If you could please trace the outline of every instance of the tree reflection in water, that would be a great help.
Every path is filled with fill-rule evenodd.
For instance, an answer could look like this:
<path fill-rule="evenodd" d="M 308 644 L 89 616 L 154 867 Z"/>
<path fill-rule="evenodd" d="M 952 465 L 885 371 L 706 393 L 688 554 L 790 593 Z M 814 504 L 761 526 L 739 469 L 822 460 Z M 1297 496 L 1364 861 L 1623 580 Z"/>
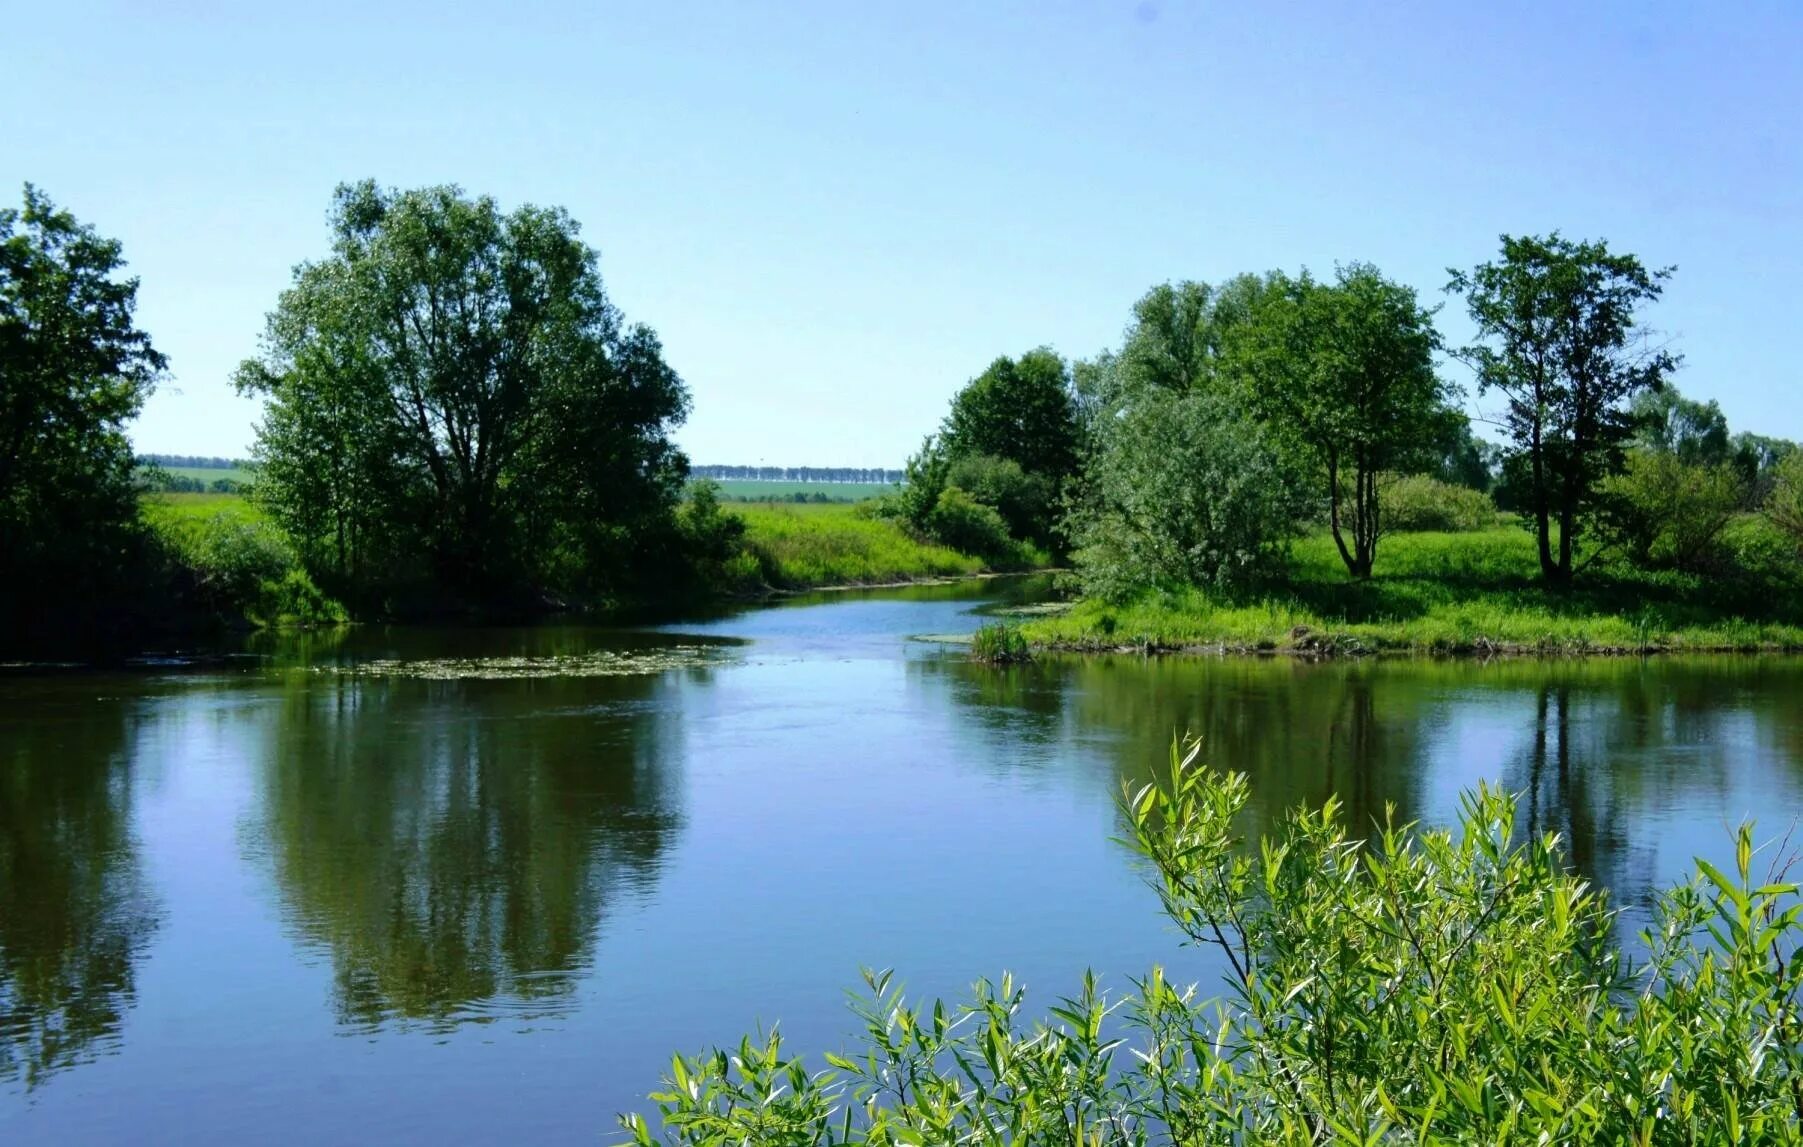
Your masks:
<path fill-rule="evenodd" d="M 135 1000 L 135 968 L 157 926 L 158 913 L 146 888 L 131 822 L 133 790 L 128 758 L 134 723 L 132 702 L 94 699 L 91 690 L 70 691 L 52 679 L 33 703 L 8 706 L 0 731 L 0 1082 L 19 1080 L 30 1091 L 58 1072 L 88 1061 L 115 1046 L 123 1017 Z"/>
<path fill-rule="evenodd" d="M 304 680 L 288 694 L 266 770 L 265 831 L 285 909 L 302 938 L 324 947 L 334 967 L 336 1003 L 342 1022 L 363 1026 L 421 1022 L 436 1028 L 509 1016 L 554 1016 L 567 1008 L 578 973 L 588 965 L 609 902 L 621 893 L 651 882 L 679 824 L 677 724 L 657 698 L 679 681 L 646 676 L 572 679 L 431 681 L 335 678 Z"/>

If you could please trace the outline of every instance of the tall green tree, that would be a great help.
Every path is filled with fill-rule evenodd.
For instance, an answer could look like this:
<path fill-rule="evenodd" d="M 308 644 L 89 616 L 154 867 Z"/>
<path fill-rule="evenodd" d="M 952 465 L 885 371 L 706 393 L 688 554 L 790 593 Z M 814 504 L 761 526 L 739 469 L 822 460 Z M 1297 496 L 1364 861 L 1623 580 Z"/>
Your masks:
<path fill-rule="evenodd" d="M 955 395 L 937 443 L 948 463 L 965 462 L 966 486 L 1002 484 L 1007 491 L 989 503 L 1005 514 L 1014 533 L 1051 544 L 1056 491 L 1077 474 L 1081 452 L 1081 430 L 1070 370 L 1064 360 L 1050 348 L 1040 347 L 1016 358 L 999 357 Z M 985 483 L 969 482 L 970 473 L 982 473 Z M 1012 481 L 1005 481 L 1010 465 L 1015 468 Z M 981 496 L 980 488 L 966 491 Z"/>
<path fill-rule="evenodd" d="M 369 577 L 366 556 L 379 547 L 387 577 L 418 568 L 456 595 L 486 598 L 534 587 L 608 591 L 629 580 L 628 560 L 650 535 L 669 536 L 687 462 L 668 439 L 688 411 L 688 394 L 649 328 L 627 325 L 605 294 L 596 252 L 581 241 L 578 225 L 561 209 L 526 206 L 504 214 L 490 197 L 472 198 L 449 186 L 396 192 L 367 181 L 338 188 L 331 213 L 332 251 L 327 258 L 300 266 L 269 320 L 262 355 L 239 368 L 238 387 L 269 399 L 257 446 L 276 511 L 302 538 L 304 552 L 345 576 Z"/>
<path fill-rule="evenodd" d="M 1605 242 L 1574 242 L 1555 233 L 1547 237 L 1502 237 L 1501 258 L 1466 271 L 1452 270 L 1448 291 L 1464 296 L 1480 340 L 1458 353 L 1477 375 L 1480 393 L 1499 391 L 1506 399 L 1504 422 L 1512 444 L 1505 462 L 1536 536 L 1542 577 L 1551 585 L 1569 585 L 1583 515 L 1592 505 L 1599 482 L 1622 466 L 1622 448 L 1636 426 L 1626 403 L 1637 394 L 1660 388 L 1682 360 L 1649 340 L 1636 312 L 1660 297 L 1675 268 L 1648 269 L 1633 255 L 1611 252 Z"/>
<path fill-rule="evenodd" d="M 1085 406 L 1099 409 L 1114 408 L 1134 395 L 1158 390 L 1180 394 L 1214 389 L 1221 381 L 1223 346 L 1231 331 L 1248 321 L 1266 293 L 1274 288 L 1272 277 L 1242 274 L 1217 285 L 1197 281 L 1157 284 L 1136 302 L 1120 353 L 1106 354 L 1077 373 Z"/>
<path fill-rule="evenodd" d="M 1016 462 L 1023 470 L 1061 480 L 1075 471 L 1078 459 L 1078 425 L 1069 369 L 1063 359 L 1050 348 L 1042 347 L 1025 353 L 1017 360 L 1002 355 L 955 395 L 941 435 L 942 446 L 952 456 L 987 455 Z"/>
<path fill-rule="evenodd" d="M 1296 437 L 1318 461 L 1325 484 L 1332 535 L 1344 563 L 1353 577 L 1370 577 L 1382 531 L 1381 478 L 1391 472 L 1424 468 L 1433 463 L 1433 445 L 1447 419 L 1448 388 L 1434 370 L 1434 353 L 1441 343 L 1433 324 L 1433 310 L 1421 307 L 1413 289 L 1389 280 L 1368 263 L 1340 268 L 1333 283 L 1316 282 L 1305 272 L 1298 278 L 1274 275 L 1244 321 L 1226 335 L 1225 356 L 1241 372 L 1252 405 L 1276 431 Z"/>
<path fill-rule="evenodd" d="M 137 508 L 132 482 L 133 456 L 123 426 L 137 414 L 167 365 L 134 320 L 139 280 L 121 274 L 124 263 L 119 242 L 99 236 L 31 185 L 25 185 L 22 208 L 0 210 L 0 588 L 0 614 L 44 613 L 46 606 L 77 604 L 113 593 L 134 567 Z"/>

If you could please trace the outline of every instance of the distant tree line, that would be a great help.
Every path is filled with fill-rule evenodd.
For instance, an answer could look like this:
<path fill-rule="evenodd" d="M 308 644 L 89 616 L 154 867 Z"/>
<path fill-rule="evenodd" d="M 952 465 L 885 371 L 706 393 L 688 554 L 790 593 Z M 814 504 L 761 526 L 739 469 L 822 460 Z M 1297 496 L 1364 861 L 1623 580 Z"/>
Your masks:
<path fill-rule="evenodd" d="M 776 481 L 896 485 L 905 479 L 904 471 L 878 468 L 838 467 L 796 467 L 721 465 L 691 465 L 690 474 L 696 478 L 717 481 Z"/>
<path fill-rule="evenodd" d="M 240 460 L 211 456 L 196 456 L 169 454 L 145 454 L 137 456 L 137 462 L 141 465 L 205 469 L 238 469 L 247 468 L 252 464 L 247 460 Z"/>

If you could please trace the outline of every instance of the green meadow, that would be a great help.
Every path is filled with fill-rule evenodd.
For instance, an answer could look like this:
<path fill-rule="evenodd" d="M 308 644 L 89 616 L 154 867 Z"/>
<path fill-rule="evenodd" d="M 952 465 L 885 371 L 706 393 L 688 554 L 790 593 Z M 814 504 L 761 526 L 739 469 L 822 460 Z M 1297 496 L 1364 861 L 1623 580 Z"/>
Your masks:
<path fill-rule="evenodd" d="M 1763 523 L 1750 515 L 1731 525 L 1723 541 L 1740 559 L 1717 574 L 1653 571 L 1600 562 L 1569 592 L 1550 592 L 1538 578 L 1534 541 L 1526 531 L 1509 524 L 1478 532 L 1398 534 L 1383 540 L 1374 577 L 1362 582 L 1349 579 L 1327 533 L 1312 534 L 1295 544 L 1287 577 L 1261 590 L 1226 597 L 1193 587 L 1149 591 L 1122 603 L 1085 598 L 1064 613 L 1030 619 L 1024 632 L 1038 646 L 1081 650 L 1131 647 L 1159 649 L 1205 648 L 1318 654 L 1389 651 L 1438 654 L 1803 650 L 1803 588 L 1796 585 L 1794 567 L 1775 557 L 1782 548 Z"/>

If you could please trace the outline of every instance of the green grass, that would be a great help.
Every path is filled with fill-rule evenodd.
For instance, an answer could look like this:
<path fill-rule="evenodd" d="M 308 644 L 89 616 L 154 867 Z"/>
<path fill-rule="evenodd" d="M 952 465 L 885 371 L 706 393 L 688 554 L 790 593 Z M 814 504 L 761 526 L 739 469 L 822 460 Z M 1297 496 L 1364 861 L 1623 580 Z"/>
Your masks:
<path fill-rule="evenodd" d="M 1394 535 L 1380 545 L 1376 577 L 1361 584 L 1348 578 L 1326 533 L 1297 543 L 1288 582 L 1256 597 L 1228 601 L 1196 589 L 1151 592 L 1124 604 L 1084 600 L 1062 615 L 1028 621 L 1025 632 L 1036 644 L 1070 648 L 1221 647 L 1231 650 L 1312 653 L 1404 651 L 1421 653 L 1726 651 L 1803 650 L 1803 593 L 1794 564 L 1786 571 L 1761 563 L 1759 572 L 1702 576 L 1604 566 L 1586 572 L 1569 593 L 1553 593 L 1540 584 L 1533 540 L 1524 530 L 1509 526 L 1476 533 Z M 1730 529 L 1727 546 L 1753 552 L 1763 545 L 1758 522 L 1746 519 Z"/>
<path fill-rule="evenodd" d="M 776 480 L 716 480 L 722 501 L 764 502 L 785 500 L 798 493 L 811 497 L 818 493 L 837 503 L 862 501 L 893 492 L 897 487 L 888 484 L 784 481 Z"/>
<path fill-rule="evenodd" d="M 764 580 L 783 589 L 831 585 L 874 584 L 937 577 L 974 575 L 984 569 L 981 560 L 938 545 L 919 542 L 892 521 L 857 516 L 850 505 L 785 505 L 751 504 L 731 508 L 747 522 L 746 544 L 757 558 Z"/>
<path fill-rule="evenodd" d="M 220 515 L 246 521 L 262 520 L 264 514 L 256 502 L 236 494 L 194 493 L 148 493 L 142 496 L 140 503 L 146 521 L 152 525 L 206 522 Z"/>

